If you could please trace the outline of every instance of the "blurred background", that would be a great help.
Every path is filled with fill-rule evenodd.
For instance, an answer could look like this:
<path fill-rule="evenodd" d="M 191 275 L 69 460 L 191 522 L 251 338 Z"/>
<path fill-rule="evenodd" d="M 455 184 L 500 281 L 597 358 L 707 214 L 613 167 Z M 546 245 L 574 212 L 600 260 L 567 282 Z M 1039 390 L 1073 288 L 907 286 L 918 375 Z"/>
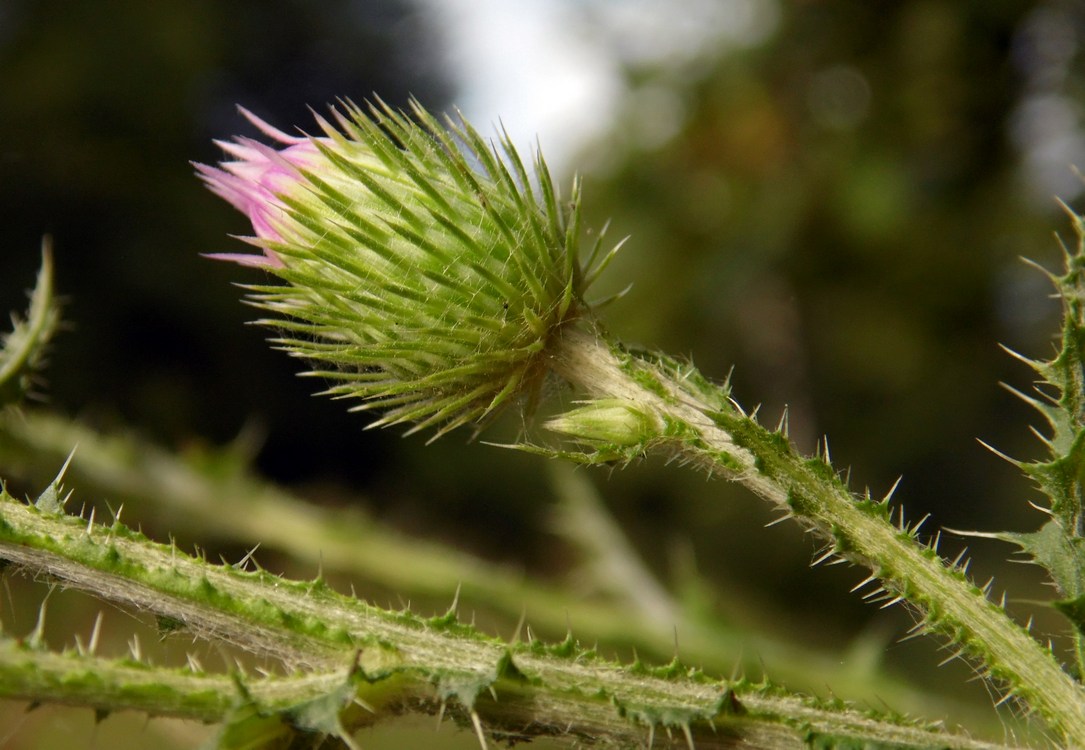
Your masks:
<path fill-rule="evenodd" d="M 787 405 L 793 437 L 806 452 L 828 434 L 834 460 L 860 489 L 882 494 L 903 474 L 897 497 L 912 519 L 931 514 L 928 528 L 1035 529 L 1031 487 L 975 438 L 1022 459 L 1040 455 L 1027 426 L 1037 420 L 998 383 L 1029 389 L 1030 372 L 998 349 L 999 342 L 1032 357 L 1051 354 L 1058 316 L 1045 279 L 1019 257 L 1056 267 L 1061 258 L 1053 232 L 1075 241 L 1055 197 L 1080 208 L 1085 150 L 1082 36 L 1085 13 L 1079 3 L 927 0 L 873 3 L 757 0 L 252 0 L 143 3 L 138 0 L 1 0 L 0 10 L 0 310 L 22 310 L 37 268 L 42 234 L 51 235 L 67 327 L 53 347 L 44 392 L 47 407 L 102 429 L 128 428 L 172 450 L 227 443 L 247 429 L 263 436 L 253 459 L 259 472 L 321 505 L 353 502 L 392 527 L 558 582 L 576 566 L 575 549 L 552 528 L 554 492 L 546 461 L 450 437 L 430 446 L 392 431 L 364 431 L 365 419 L 311 394 L 314 383 L 294 377 L 299 365 L 269 349 L 234 284 L 260 282 L 260 273 L 205 259 L 201 254 L 236 250 L 246 221 L 201 186 L 190 164 L 220 159 L 212 139 L 255 133 L 234 107 L 243 105 L 282 129 L 310 127 L 310 109 L 376 95 L 400 106 L 412 95 L 433 111 L 457 106 L 486 133 L 500 120 L 524 148 L 538 140 L 560 183 L 584 174 L 587 224 L 631 236 L 600 291 L 633 290 L 602 314 L 612 332 L 626 341 L 689 357 L 712 379 L 732 373 L 736 398 L 774 424 Z M 588 473 L 635 548 L 663 583 L 676 588 L 695 569 L 705 607 L 808 647 L 842 654 L 869 632 L 885 634 L 885 660 L 923 681 L 943 657 L 932 644 L 896 644 L 911 621 L 902 610 L 879 611 L 846 592 L 863 574 L 840 568 L 810 570 L 814 544 L 789 525 L 763 529 L 773 514 L 741 490 L 652 460 L 622 471 Z M 982 581 L 993 575 L 1020 600 L 1046 597 L 1035 572 L 1004 563 L 1009 549 L 978 544 L 974 574 Z M 173 530 L 136 510 L 124 520 L 165 541 Z M 12 494 L 36 492 L 35 479 L 12 475 L 0 457 Z M 523 426 L 510 417 L 485 438 L 511 441 Z M 9 747 L 36 747 L 27 727 L 10 733 Z M 31 622 L 9 614 L 7 628 L 29 630 Z"/>

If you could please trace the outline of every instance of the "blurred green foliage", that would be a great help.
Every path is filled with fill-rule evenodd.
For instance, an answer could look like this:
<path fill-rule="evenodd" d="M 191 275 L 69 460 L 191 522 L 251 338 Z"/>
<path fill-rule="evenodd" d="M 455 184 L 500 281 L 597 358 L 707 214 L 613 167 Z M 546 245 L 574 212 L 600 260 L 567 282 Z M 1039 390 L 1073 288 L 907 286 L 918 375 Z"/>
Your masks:
<path fill-rule="evenodd" d="M 635 289 L 602 313 L 617 336 L 692 358 L 708 376 L 723 378 L 733 366 L 736 397 L 774 423 L 787 403 L 794 437 L 808 450 L 827 433 L 837 464 L 854 467 L 853 484 L 883 493 L 903 473 L 899 497 L 913 518 L 932 512 L 932 527 L 1033 528 L 1041 519 L 1025 511 L 1029 485 L 975 442 L 977 436 L 1015 456 L 1035 456 L 1027 410 L 997 387 L 1002 380 L 1027 389 L 1029 374 L 998 350 L 998 341 L 1031 355 L 1046 355 L 1055 326 L 1043 279 L 1016 257 L 1055 262 L 1051 232 L 1066 226 L 1030 162 L 1043 138 L 1020 135 L 1031 101 L 1044 95 L 1071 104 L 1081 99 L 1081 9 L 1068 2 L 904 0 L 900 2 L 781 3 L 777 30 L 758 46 L 723 49 L 694 65 L 626 66 L 628 97 L 610 138 L 587 149 L 586 223 L 632 237 L 604 284 Z M 40 236 L 54 235 L 57 280 L 71 328 L 54 346 L 47 388 L 51 406 L 101 424 L 128 424 L 169 445 L 228 440 L 253 419 L 267 432 L 257 463 L 272 479 L 310 486 L 309 495 L 330 503 L 349 492 L 368 495 L 375 511 L 403 527 L 556 577 L 569 567 L 568 550 L 545 527 L 550 493 L 540 461 L 449 438 L 434 446 L 362 430 L 365 420 L 310 394 L 313 383 L 295 379 L 296 364 L 268 350 L 232 283 L 254 278 L 198 254 L 234 249 L 243 221 L 201 188 L 188 163 L 220 157 L 210 139 L 252 130 L 235 114 L 237 102 L 284 128 L 312 121 L 305 107 L 376 93 L 396 104 L 412 93 L 436 111 L 450 102 L 425 6 L 380 2 L 138 2 L 134 0 L 4 0 L 0 14 L 0 309 L 21 309 L 38 261 Z M 602 490 L 651 565 L 713 609 L 832 649 L 868 628 L 901 633 L 907 615 L 876 612 L 845 592 L 858 579 L 853 571 L 807 571 L 811 548 L 796 528 L 760 529 L 770 516 L 742 492 L 653 463 L 613 474 Z M 641 138 L 658 118 L 682 124 L 666 142 Z M 914 661 L 912 645 L 893 647 L 890 660 Z M 927 647 L 917 669 L 929 671 L 940 658 Z M 1051 28 L 1074 42 L 1059 57 Z M 493 437 L 512 436 L 521 425 L 510 419 Z M 998 569 L 1000 582 L 1013 587 L 1018 572 Z M 644 4 L 645 13 L 669 13 L 666 3 Z M 139 519 L 152 535 L 168 535 L 150 519 Z M 587 21 L 576 33 L 606 37 Z M 644 105 L 663 100 L 670 112 Z"/>
<path fill-rule="evenodd" d="M 1048 355 L 1058 313 L 1042 275 L 1019 261 L 1019 255 L 1056 267 L 1059 249 L 1050 232 L 1070 230 L 1052 194 L 1036 186 L 1029 153 L 1048 144 L 1021 142 L 1021 121 L 1034 96 L 1073 98 L 1081 93 L 1080 60 L 1049 49 L 1053 24 L 1080 41 L 1081 16 L 1064 4 L 902 2 L 833 4 L 814 2 L 784 8 L 777 31 L 766 45 L 721 56 L 699 74 L 679 81 L 669 70 L 630 70 L 631 102 L 638 92 L 666 87 L 687 118 L 681 134 L 662 146 L 639 147 L 638 131 L 656 112 L 631 107 L 614 136 L 600 174 L 587 182 L 586 206 L 632 238 L 611 282 L 617 289 L 632 281 L 635 289 L 606 313 L 615 332 L 650 346 L 690 355 L 706 374 L 722 378 L 732 367 L 736 398 L 748 409 L 762 403 L 763 420 L 775 424 L 786 404 L 793 437 L 809 451 L 827 434 L 836 463 L 853 467 L 852 486 L 882 494 L 903 474 L 899 499 L 912 519 L 931 513 L 934 524 L 960 528 L 1039 525 L 1040 518 L 1026 508 L 1030 486 L 975 441 L 980 438 L 1015 456 L 1035 456 L 1038 446 L 1025 428 L 1032 417 L 997 385 L 1001 380 L 1028 389 L 1030 374 L 999 350 L 999 342 L 1027 353 Z M 696 529 L 704 568 L 753 575 L 769 563 L 745 546 L 736 553 L 711 540 L 778 535 L 753 528 L 745 503 L 731 517 L 677 518 L 673 526 Z M 797 603 L 812 579 L 790 566 L 782 598 Z M 714 501 L 666 499 L 658 505 L 704 508 Z M 1060 174 L 1077 195 L 1070 162 L 1060 164 Z M 979 549 L 980 557 L 1005 557 L 1005 549 Z M 862 616 L 853 604 L 841 603 L 851 617 Z"/>

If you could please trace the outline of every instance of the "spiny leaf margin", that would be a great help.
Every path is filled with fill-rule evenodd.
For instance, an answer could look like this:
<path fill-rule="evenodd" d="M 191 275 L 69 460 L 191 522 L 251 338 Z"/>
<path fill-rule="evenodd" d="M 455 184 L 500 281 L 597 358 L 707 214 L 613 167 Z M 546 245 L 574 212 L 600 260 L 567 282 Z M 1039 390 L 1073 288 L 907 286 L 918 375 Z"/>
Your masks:
<path fill-rule="evenodd" d="M 31 295 L 26 320 L 12 315 L 13 329 L 0 339 L 0 407 L 20 402 L 32 389 L 35 374 L 43 364 L 47 346 L 57 329 L 60 319 L 59 309 L 54 295 L 52 249 L 47 236 L 42 243 L 42 261 L 36 283 Z"/>
<path fill-rule="evenodd" d="M 1047 449 L 1047 457 L 1030 462 L 1005 457 L 1031 479 L 1046 498 L 1046 505 L 1036 507 L 1049 517 L 1039 531 L 1030 533 L 1014 532 L 981 533 L 976 535 L 997 538 L 1015 545 L 1032 561 L 1046 570 L 1059 595 L 1051 604 L 1072 622 L 1078 675 L 1085 674 L 1085 491 L 1085 220 L 1064 205 L 1077 238 L 1073 247 L 1061 242 L 1064 266 L 1061 276 L 1031 263 L 1049 278 L 1062 305 L 1062 324 L 1059 348 L 1050 360 L 1036 360 L 1006 349 L 1011 355 L 1031 368 L 1040 377 L 1031 395 L 1006 385 L 1008 390 L 1037 411 L 1046 422 L 1047 432 L 1032 430 Z"/>

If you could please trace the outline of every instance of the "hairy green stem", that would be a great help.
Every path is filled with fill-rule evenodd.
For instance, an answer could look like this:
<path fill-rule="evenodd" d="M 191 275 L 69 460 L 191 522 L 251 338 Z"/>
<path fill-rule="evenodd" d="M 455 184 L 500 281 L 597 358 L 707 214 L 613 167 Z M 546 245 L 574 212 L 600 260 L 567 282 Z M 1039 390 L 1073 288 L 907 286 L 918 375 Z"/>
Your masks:
<path fill-rule="evenodd" d="M 891 523 L 887 503 L 854 497 L 842 483 L 826 458 L 806 459 L 796 453 L 783 433 L 767 430 L 739 410 L 722 390 L 712 390 L 693 368 L 668 367 L 646 358 L 636 357 L 610 345 L 595 332 L 566 327 L 553 347 L 552 365 L 557 374 L 597 398 L 623 399 L 657 425 L 657 433 L 644 439 L 644 447 L 656 446 L 738 481 L 817 533 L 835 555 L 867 568 L 884 589 L 886 602 L 906 601 L 918 610 L 924 626 L 943 634 L 983 665 L 986 674 L 1003 684 L 1045 718 L 1072 747 L 1085 747 L 1085 689 L 1060 667 L 1060 663 L 959 570 L 945 564 L 935 551 L 916 542 L 913 531 Z"/>
<path fill-rule="evenodd" d="M 520 572 L 431 541 L 409 539 L 359 511 L 362 499 L 345 509 L 322 508 L 254 476 L 248 471 L 245 448 L 193 450 L 181 458 L 130 432 L 103 433 L 49 412 L 28 409 L 0 418 L 0 474 L 41 485 L 51 480 L 71 454 L 66 477 L 85 494 L 99 495 L 124 506 L 126 519 L 149 519 L 176 534 L 198 535 L 204 542 L 223 541 L 285 552 L 300 562 L 353 576 L 360 589 L 368 582 L 414 601 L 448 601 L 458 589 L 460 606 L 498 614 L 511 624 L 521 618 L 541 637 L 560 638 L 571 625 L 581 640 L 633 651 L 645 658 L 668 659 L 673 655 L 676 629 L 683 659 L 715 674 L 730 674 L 739 669 L 755 674 L 764 673 L 795 690 L 819 691 L 830 685 L 834 694 L 850 700 L 866 700 L 872 695 L 901 712 L 916 715 L 949 715 L 966 726 L 983 727 L 990 719 L 988 711 L 908 686 L 878 670 L 856 671 L 854 662 L 809 650 L 758 632 L 740 632 L 724 623 L 686 616 L 655 623 L 623 603 L 571 595 L 558 587 L 532 580 Z"/>
<path fill-rule="evenodd" d="M 367 709 L 352 711 L 343 728 L 350 732 L 380 720 L 382 716 L 405 710 L 451 715 L 466 725 L 470 720 L 461 706 L 447 704 L 423 671 L 400 669 L 379 676 L 373 665 L 356 664 L 333 670 L 296 675 L 253 678 L 170 669 L 72 652 L 56 653 L 29 648 L 13 639 L 0 639 L 0 697 L 84 707 L 104 712 L 130 710 L 217 723 L 227 721 L 247 708 L 268 718 L 300 714 L 299 708 L 318 703 L 353 680 L 354 695 Z M 715 717 L 716 736 L 691 727 L 697 748 L 732 747 L 739 741 L 749 748 L 805 748 L 829 726 L 838 734 L 836 738 L 875 738 L 902 748 L 944 747 L 965 750 L 1013 750 L 1012 746 L 989 743 L 933 729 L 891 724 L 862 714 L 821 707 L 811 701 L 749 686 L 739 686 L 727 694 L 727 701 L 738 710 Z M 628 716 L 604 695 L 551 692 L 510 680 L 501 683 L 497 699 L 482 694 L 472 708 L 504 739 L 525 739 L 538 735 L 559 733 L 609 746 L 643 747 L 653 729 L 635 723 L 635 708 Z M 577 717 L 559 731 L 553 719 Z M 522 723 L 521 731 L 499 730 Z M 634 681 L 649 683 L 643 676 Z"/>
<path fill-rule="evenodd" d="M 159 667 L 130 660 L 107 659 L 76 651 L 60 653 L 29 647 L 19 640 L 0 637 L 0 697 L 89 708 L 104 712 L 135 710 L 154 716 L 164 715 L 207 722 L 223 722 L 243 699 L 243 689 L 266 708 L 286 707 L 319 697 L 344 682 L 348 669 L 260 679 L 239 684 L 239 678 L 228 675 Z"/>
<path fill-rule="evenodd" d="M 510 740 L 553 734 L 624 747 L 643 745 L 658 728 L 703 748 L 731 746 L 739 738 L 753 747 L 799 747 L 809 742 L 890 744 L 903 747 L 991 748 L 995 746 L 939 729 L 902 720 L 872 717 L 832 702 L 824 704 L 743 681 L 724 683 L 675 663 L 663 668 L 615 665 L 580 647 L 571 637 L 563 644 L 507 643 L 483 636 L 450 615 L 431 618 L 386 611 L 335 593 L 321 582 L 291 582 L 261 571 L 248 571 L 187 556 L 172 545 L 159 545 L 115 522 L 107 527 L 29 506 L 0 495 L 0 557 L 104 598 L 143 608 L 178 621 L 196 633 L 282 660 L 292 671 L 287 677 L 221 679 L 166 670 L 159 680 L 132 669 L 132 663 L 103 661 L 84 653 L 55 654 L 7 644 L 0 648 L 0 694 L 14 698 L 52 701 L 108 709 L 128 707 L 207 720 L 227 720 L 226 709 L 244 707 L 277 726 L 330 733 L 363 725 L 401 710 L 440 712 L 446 706 L 476 728 Z"/>

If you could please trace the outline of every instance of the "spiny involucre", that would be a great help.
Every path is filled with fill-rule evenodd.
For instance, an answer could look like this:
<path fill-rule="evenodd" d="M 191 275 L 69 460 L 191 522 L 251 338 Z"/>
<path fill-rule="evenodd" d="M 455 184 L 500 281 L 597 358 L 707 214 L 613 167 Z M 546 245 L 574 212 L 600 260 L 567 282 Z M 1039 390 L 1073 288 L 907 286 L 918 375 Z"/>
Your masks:
<path fill-rule="evenodd" d="M 349 102 L 332 111 L 332 120 L 316 116 L 321 136 L 289 135 L 244 112 L 276 146 L 241 137 L 218 144 L 234 159 L 216 166 L 196 165 L 208 187 L 248 216 L 255 235 L 245 239 L 262 252 L 211 256 L 265 269 L 285 284 L 247 286 L 251 302 L 280 316 L 261 322 L 282 331 L 275 343 L 290 353 L 316 363 L 311 374 L 331 380 L 329 395 L 362 399 L 354 410 L 381 409 L 384 413 L 373 426 L 415 422 L 411 431 L 436 425 L 436 436 L 471 421 L 482 421 L 521 397 L 533 397 L 546 373 L 546 353 L 565 325 L 590 313 L 583 293 L 617 250 L 600 255 L 602 232 L 585 258 L 579 252 L 580 186 L 575 178 L 568 201 L 561 198 L 538 151 L 529 170 L 505 133 L 496 145 L 486 140 L 464 119 L 440 121 L 412 101 L 410 116 L 379 102 L 363 109 Z"/>

